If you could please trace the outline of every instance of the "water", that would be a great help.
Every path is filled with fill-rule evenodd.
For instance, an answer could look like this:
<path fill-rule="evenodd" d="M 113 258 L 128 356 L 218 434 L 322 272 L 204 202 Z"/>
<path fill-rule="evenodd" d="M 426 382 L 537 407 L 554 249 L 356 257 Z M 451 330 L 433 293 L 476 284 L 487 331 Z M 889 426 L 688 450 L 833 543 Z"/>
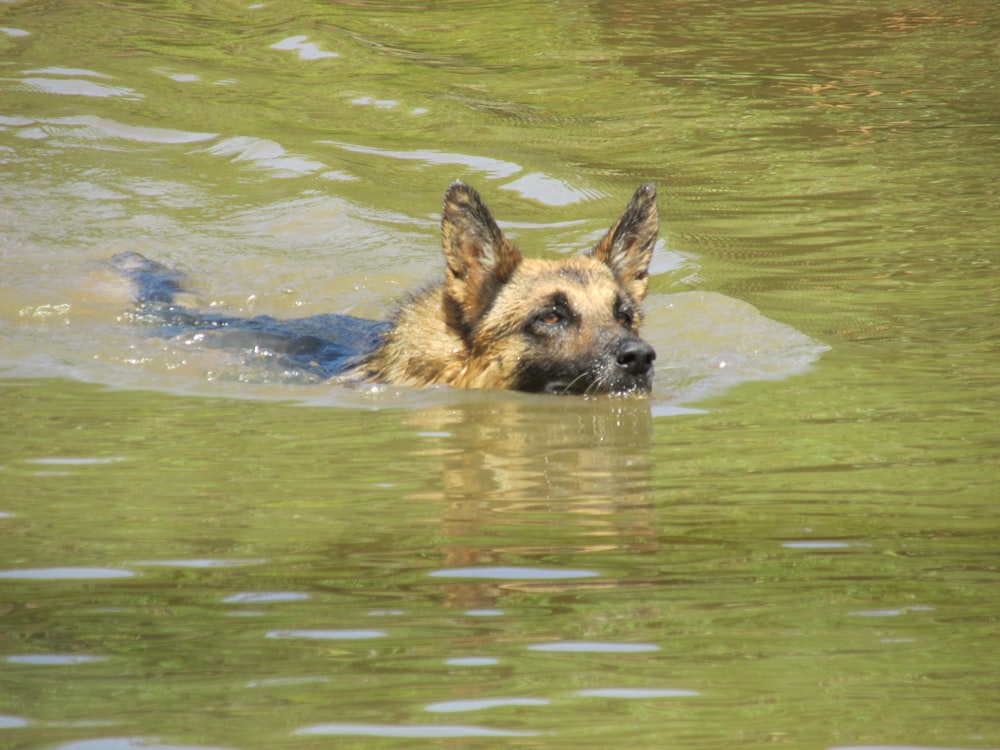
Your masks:
<path fill-rule="evenodd" d="M 998 383 L 998 174 L 997 11 L 990 1 L 956 0 L 945 7 L 756 0 L 742 3 L 269 4 L 5 3 L 0 15 L 0 747 L 88 750 L 357 747 L 1000 748 L 996 678 Z M 642 182 L 658 183 L 662 226 L 644 332 L 660 353 L 650 399 L 587 399 L 294 383 L 257 363 L 146 336 L 123 319 L 129 293 L 104 264 L 114 252 L 137 251 L 186 271 L 195 289 L 188 302 L 229 314 L 296 317 L 329 312 L 380 318 L 404 292 L 441 274 L 437 217 L 445 187 L 458 176 L 477 186 L 508 233 L 530 254 L 556 256 L 592 245 Z"/>

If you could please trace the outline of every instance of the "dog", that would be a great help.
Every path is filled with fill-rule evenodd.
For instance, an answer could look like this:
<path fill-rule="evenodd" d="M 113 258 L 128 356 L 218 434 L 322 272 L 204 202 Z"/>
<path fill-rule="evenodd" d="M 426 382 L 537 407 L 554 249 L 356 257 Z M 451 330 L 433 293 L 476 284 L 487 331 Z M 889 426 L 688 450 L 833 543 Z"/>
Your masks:
<path fill-rule="evenodd" d="M 460 388 L 500 389 L 559 394 L 641 394 L 650 392 L 656 353 L 639 334 L 650 263 L 658 233 L 656 190 L 651 184 L 639 188 L 620 217 L 590 252 L 557 260 L 526 258 L 506 238 L 475 189 L 457 181 L 447 189 L 442 214 L 442 238 L 446 267 L 444 281 L 411 294 L 400 304 L 389 321 L 372 321 L 341 315 L 323 315 L 284 321 L 265 316 L 242 318 L 200 313 L 176 304 L 173 298 L 183 290 L 183 276 L 134 252 L 115 255 L 113 265 L 136 284 L 136 306 L 131 319 L 156 326 L 159 335 L 196 337 L 208 345 L 270 354 L 284 366 L 325 378 L 413 387 L 444 385 Z"/>

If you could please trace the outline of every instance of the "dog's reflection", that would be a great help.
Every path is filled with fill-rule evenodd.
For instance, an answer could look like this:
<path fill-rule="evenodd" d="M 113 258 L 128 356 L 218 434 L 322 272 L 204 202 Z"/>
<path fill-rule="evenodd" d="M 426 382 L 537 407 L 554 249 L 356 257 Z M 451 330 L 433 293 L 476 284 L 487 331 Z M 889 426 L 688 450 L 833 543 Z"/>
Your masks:
<path fill-rule="evenodd" d="M 530 580 L 476 579 L 448 579 L 448 570 L 505 566 L 550 569 L 563 555 L 588 556 L 610 551 L 645 552 L 657 548 L 658 529 L 649 498 L 653 474 L 651 451 L 653 423 L 648 400 L 639 398 L 561 399 L 497 393 L 497 397 L 414 413 L 408 421 L 433 443 L 422 442 L 419 455 L 439 458 L 442 474 L 439 490 L 418 492 L 417 497 L 442 501 L 440 554 L 443 579 L 449 602 L 463 608 L 492 605 L 504 591 L 555 591 L 618 585 L 614 577 L 588 576 Z"/>

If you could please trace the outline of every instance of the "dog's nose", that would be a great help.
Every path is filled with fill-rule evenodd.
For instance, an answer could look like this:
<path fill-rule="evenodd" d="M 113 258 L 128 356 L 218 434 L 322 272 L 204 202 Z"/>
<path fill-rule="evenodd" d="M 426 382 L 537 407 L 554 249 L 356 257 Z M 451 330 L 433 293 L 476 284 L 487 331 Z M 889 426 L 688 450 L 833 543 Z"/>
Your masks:
<path fill-rule="evenodd" d="M 649 371 L 656 356 L 655 350 L 644 340 L 636 338 L 622 341 L 618 348 L 616 360 L 618 365 L 631 375 L 643 375 Z"/>

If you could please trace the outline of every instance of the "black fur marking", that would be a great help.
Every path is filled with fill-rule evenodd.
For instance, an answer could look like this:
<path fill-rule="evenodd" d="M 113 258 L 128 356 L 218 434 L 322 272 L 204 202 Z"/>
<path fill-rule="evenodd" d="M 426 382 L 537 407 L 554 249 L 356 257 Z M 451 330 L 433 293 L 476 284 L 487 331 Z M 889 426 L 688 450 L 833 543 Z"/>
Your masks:
<path fill-rule="evenodd" d="M 152 334 L 165 338 L 173 338 L 202 333 L 204 346 L 253 353 L 264 351 L 275 357 L 279 366 L 287 370 L 303 372 L 326 379 L 348 370 L 362 357 L 376 348 L 391 323 L 333 314 L 327 314 L 295 319 L 281 320 L 268 316 L 245 318 L 200 312 L 175 304 L 174 297 L 184 291 L 183 274 L 146 258 L 138 253 L 129 252 L 116 255 L 111 260 L 112 265 L 136 285 L 136 306 L 131 315 L 134 321 L 148 325 Z"/>

